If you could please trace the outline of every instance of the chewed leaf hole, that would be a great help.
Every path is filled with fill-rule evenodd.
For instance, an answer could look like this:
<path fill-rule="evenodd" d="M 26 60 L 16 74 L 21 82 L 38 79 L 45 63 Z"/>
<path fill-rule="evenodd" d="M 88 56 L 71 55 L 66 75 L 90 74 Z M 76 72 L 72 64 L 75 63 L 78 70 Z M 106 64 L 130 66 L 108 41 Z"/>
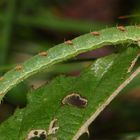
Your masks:
<path fill-rule="evenodd" d="M 56 134 L 56 132 L 57 132 L 59 128 L 58 124 L 58 120 L 57 119 L 53 119 L 50 123 L 48 131 L 48 135 Z"/>
<path fill-rule="evenodd" d="M 63 98 L 62 103 L 64 105 L 68 105 L 77 106 L 75 107 L 83 108 L 87 106 L 88 100 L 80 95 L 79 93 L 73 93 L 71 94 L 70 94 Z"/>
<path fill-rule="evenodd" d="M 40 130 L 42 129 L 38 130 L 31 130 L 28 135 L 26 140 L 47 140 L 47 134 L 46 130 Z"/>

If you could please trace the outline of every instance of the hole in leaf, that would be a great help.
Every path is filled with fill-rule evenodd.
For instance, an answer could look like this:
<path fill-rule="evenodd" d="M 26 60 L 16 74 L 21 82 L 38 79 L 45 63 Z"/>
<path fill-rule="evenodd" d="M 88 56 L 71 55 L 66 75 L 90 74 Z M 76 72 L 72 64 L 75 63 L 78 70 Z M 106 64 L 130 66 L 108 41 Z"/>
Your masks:
<path fill-rule="evenodd" d="M 57 119 L 53 119 L 50 123 L 48 131 L 48 135 L 56 134 L 56 133 L 59 128 L 58 124 L 58 120 Z"/>
<path fill-rule="evenodd" d="M 81 108 L 82 108 L 86 107 L 88 102 L 86 98 L 82 97 L 80 94 L 76 93 L 71 93 L 73 94 L 68 95 L 62 100 L 62 104 L 65 105 L 70 105 L 75 106 Z"/>
<path fill-rule="evenodd" d="M 47 134 L 46 130 L 31 130 L 28 135 L 27 139 L 25 140 L 47 140 Z"/>

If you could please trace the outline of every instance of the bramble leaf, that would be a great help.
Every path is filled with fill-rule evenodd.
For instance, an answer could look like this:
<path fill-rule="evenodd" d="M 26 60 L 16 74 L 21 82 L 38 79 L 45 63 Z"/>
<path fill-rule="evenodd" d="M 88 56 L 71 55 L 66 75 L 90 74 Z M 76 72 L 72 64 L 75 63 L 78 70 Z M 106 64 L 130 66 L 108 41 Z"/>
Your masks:
<path fill-rule="evenodd" d="M 51 140 L 55 139 L 62 140 L 77 140 L 83 133 L 87 132 L 88 128 L 90 124 L 99 114 L 126 85 L 140 72 L 140 67 L 135 71 L 131 73 L 130 70 L 134 64 L 134 61 L 139 54 L 139 48 L 129 48 L 118 54 L 111 55 L 97 60 L 89 68 L 82 72 L 79 77 L 69 77 L 61 76 L 56 78 L 49 84 L 45 86 L 30 93 L 29 94 L 27 107 L 23 109 L 18 109 L 13 116 L 6 121 L 0 125 L 0 140 L 29 140 L 29 136 L 32 139 L 41 133 L 44 137 L 44 139 L 47 134 L 47 139 Z"/>

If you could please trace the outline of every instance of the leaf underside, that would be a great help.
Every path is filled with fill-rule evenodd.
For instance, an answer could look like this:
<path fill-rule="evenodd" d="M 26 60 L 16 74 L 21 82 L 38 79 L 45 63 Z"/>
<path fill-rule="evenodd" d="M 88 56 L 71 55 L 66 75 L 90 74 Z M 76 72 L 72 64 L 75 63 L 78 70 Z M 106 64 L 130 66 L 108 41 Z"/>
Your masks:
<path fill-rule="evenodd" d="M 80 77 L 69 77 L 61 76 L 56 78 L 49 84 L 43 87 L 28 94 L 28 104 L 26 108 L 17 110 L 14 115 L 2 124 L 0 126 L 0 140 L 26 140 L 28 135 L 31 130 L 46 130 L 46 132 L 49 132 L 49 127 L 51 122 L 55 119 L 57 122 L 58 130 L 53 135 L 48 135 L 48 139 L 56 138 L 59 140 L 75 140 L 79 138 L 82 133 L 86 132 L 89 125 L 105 107 L 118 93 L 123 87 L 123 83 L 129 83 L 131 79 L 129 78 L 134 74 L 128 71 L 132 64 L 132 61 L 135 59 L 139 52 L 139 48 L 129 48 L 118 54 L 111 55 L 97 60 L 87 69 L 81 73 Z M 76 101 L 72 97 L 70 101 L 71 96 L 76 97 Z M 75 96 L 81 97 L 79 98 Z"/>

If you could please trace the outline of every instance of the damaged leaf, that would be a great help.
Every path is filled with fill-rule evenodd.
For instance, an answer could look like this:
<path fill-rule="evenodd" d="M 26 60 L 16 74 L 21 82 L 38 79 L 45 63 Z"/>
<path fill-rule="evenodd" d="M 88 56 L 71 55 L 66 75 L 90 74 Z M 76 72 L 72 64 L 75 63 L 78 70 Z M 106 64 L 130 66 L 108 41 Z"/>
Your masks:
<path fill-rule="evenodd" d="M 34 137 L 40 135 L 40 132 L 42 129 L 44 133 L 48 140 L 77 140 L 83 133 L 87 132 L 88 128 L 90 124 L 100 113 L 118 94 L 136 75 L 140 73 L 140 68 L 132 72 L 128 72 L 128 70 L 132 69 L 132 63 L 134 63 L 139 53 L 139 48 L 129 48 L 120 53 L 112 55 L 96 60 L 91 66 L 81 73 L 80 77 L 69 77 L 61 76 L 56 78 L 49 84 L 28 94 L 28 104 L 26 108 L 17 110 L 13 116 L 6 121 L 0 125 L 0 140 L 24 140 L 33 136 Z"/>

